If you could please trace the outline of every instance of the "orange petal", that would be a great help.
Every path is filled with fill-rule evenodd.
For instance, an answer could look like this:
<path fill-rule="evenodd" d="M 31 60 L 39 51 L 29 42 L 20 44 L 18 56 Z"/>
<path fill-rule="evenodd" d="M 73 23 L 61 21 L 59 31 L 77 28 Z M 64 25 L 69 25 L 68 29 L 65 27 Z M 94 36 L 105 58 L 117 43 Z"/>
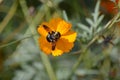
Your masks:
<path fill-rule="evenodd" d="M 71 24 L 67 22 L 66 23 L 63 19 L 62 21 L 60 21 L 57 27 L 57 30 L 55 30 L 61 33 L 61 35 L 66 33 L 70 30 L 71 26 Z"/>
<path fill-rule="evenodd" d="M 56 47 L 54 51 L 52 51 L 52 55 L 55 56 L 59 56 L 63 54 L 63 51 L 59 49 Z"/>
<path fill-rule="evenodd" d="M 70 31 L 68 32 L 64 35 L 60 37 L 66 39 L 70 42 L 74 42 L 76 38 L 77 34 L 77 33 L 73 31 Z"/>
<path fill-rule="evenodd" d="M 106 13 L 115 14 L 118 12 L 117 6 L 116 8 L 115 3 L 109 0 L 102 0 L 101 2 L 101 6 L 103 9 L 104 12 L 104 9 L 108 12 Z M 116 2 L 117 2 L 117 1 L 116 0 Z"/>
<path fill-rule="evenodd" d="M 51 53 L 51 48 L 52 48 L 51 44 L 47 41 L 45 37 L 43 37 L 43 36 L 39 38 L 39 44 L 41 49 L 44 53 L 49 54 Z"/>
<path fill-rule="evenodd" d="M 57 27 L 57 25 L 58 25 L 61 20 L 62 22 L 62 19 L 60 18 L 55 18 L 51 19 L 49 23 L 51 26 L 50 28 L 54 31 L 56 31 Z"/>
<path fill-rule="evenodd" d="M 74 45 L 72 42 L 68 42 L 68 40 L 61 38 L 61 40 L 60 38 L 56 44 L 56 47 L 64 52 L 69 52 L 72 48 Z"/>
<path fill-rule="evenodd" d="M 45 37 L 47 36 L 48 32 L 43 26 L 44 25 L 48 26 L 49 28 L 49 24 L 45 22 L 41 24 L 38 28 L 38 30 L 39 34 L 40 34 Z"/>
<path fill-rule="evenodd" d="M 115 1 L 118 5 L 120 0 L 115 0 Z"/>

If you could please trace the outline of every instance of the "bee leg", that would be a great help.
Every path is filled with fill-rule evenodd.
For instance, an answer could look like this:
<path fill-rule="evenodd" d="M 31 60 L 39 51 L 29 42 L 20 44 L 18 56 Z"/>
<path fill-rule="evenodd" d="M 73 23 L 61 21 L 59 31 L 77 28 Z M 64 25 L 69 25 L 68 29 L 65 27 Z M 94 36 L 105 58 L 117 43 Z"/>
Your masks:
<path fill-rule="evenodd" d="M 105 36 L 101 35 L 102 38 L 105 39 Z"/>
<path fill-rule="evenodd" d="M 111 40 L 110 43 L 111 44 L 114 46 L 114 44 Z"/>

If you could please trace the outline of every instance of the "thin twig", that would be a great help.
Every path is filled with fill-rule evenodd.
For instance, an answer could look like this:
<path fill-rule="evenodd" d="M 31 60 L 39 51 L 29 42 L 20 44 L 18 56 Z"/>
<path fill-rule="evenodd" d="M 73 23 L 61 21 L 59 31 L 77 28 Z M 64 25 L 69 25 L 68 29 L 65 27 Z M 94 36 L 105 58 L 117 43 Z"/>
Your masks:
<path fill-rule="evenodd" d="M 29 36 L 28 36 L 24 38 L 17 40 L 14 41 L 6 44 L 0 45 L 0 48 L 3 48 L 14 44 L 22 41 L 23 40 L 33 37 L 33 35 Z"/>
<path fill-rule="evenodd" d="M 9 36 L 5 38 L 2 42 L 2 44 L 7 43 L 13 39 L 16 35 L 16 34 L 22 30 L 23 30 L 23 28 L 26 23 L 24 20 L 20 25 L 19 27 L 18 25 L 18 28 L 14 30 L 10 35 L 9 33 Z"/>
<path fill-rule="evenodd" d="M 99 37 L 99 36 L 101 33 L 102 32 L 106 31 L 106 29 L 110 29 L 116 22 L 120 16 L 120 13 L 118 13 L 114 18 L 105 25 L 104 29 L 95 36 L 94 37 L 88 44 L 81 52 L 81 54 L 78 58 L 77 62 L 74 64 L 70 74 L 68 77 L 68 80 L 70 80 L 73 74 L 78 67 L 81 62 L 85 56 L 83 56 L 87 54 L 86 50 L 87 51 L 91 44 L 92 45 Z"/>
<path fill-rule="evenodd" d="M 18 2 L 19 1 L 15 0 L 11 8 L 10 9 L 10 10 L 6 16 L 0 24 L 0 33 L 2 33 L 2 32 L 10 20 L 11 20 L 15 13 L 17 9 L 18 3 Z"/>

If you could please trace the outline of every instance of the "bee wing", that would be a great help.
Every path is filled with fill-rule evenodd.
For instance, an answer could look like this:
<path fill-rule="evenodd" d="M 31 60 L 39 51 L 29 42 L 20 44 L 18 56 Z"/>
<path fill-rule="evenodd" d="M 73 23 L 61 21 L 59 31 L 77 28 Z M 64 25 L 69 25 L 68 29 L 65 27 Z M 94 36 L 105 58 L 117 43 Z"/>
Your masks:
<path fill-rule="evenodd" d="M 47 32 L 51 32 L 52 31 L 47 25 L 43 25 L 43 27 Z"/>

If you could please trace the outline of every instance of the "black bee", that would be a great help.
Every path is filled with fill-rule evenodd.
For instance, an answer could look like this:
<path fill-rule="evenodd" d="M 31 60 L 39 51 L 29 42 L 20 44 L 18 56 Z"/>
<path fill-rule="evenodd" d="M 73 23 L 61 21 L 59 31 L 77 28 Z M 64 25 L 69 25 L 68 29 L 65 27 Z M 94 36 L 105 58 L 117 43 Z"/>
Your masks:
<path fill-rule="evenodd" d="M 45 25 L 43 25 L 44 29 L 48 31 L 48 35 L 46 37 L 47 41 L 51 43 L 52 45 L 52 50 L 55 50 L 57 40 L 61 37 L 61 34 L 59 32 L 53 31 L 47 26 Z"/>
<path fill-rule="evenodd" d="M 105 37 L 105 36 L 102 35 L 103 40 L 104 38 L 103 44 L 106 46 L 108 46 L 109 43 L 113 45 L 114 45 L 113 41 L 112 43 L 113 35 L 109 35 Z"/>

